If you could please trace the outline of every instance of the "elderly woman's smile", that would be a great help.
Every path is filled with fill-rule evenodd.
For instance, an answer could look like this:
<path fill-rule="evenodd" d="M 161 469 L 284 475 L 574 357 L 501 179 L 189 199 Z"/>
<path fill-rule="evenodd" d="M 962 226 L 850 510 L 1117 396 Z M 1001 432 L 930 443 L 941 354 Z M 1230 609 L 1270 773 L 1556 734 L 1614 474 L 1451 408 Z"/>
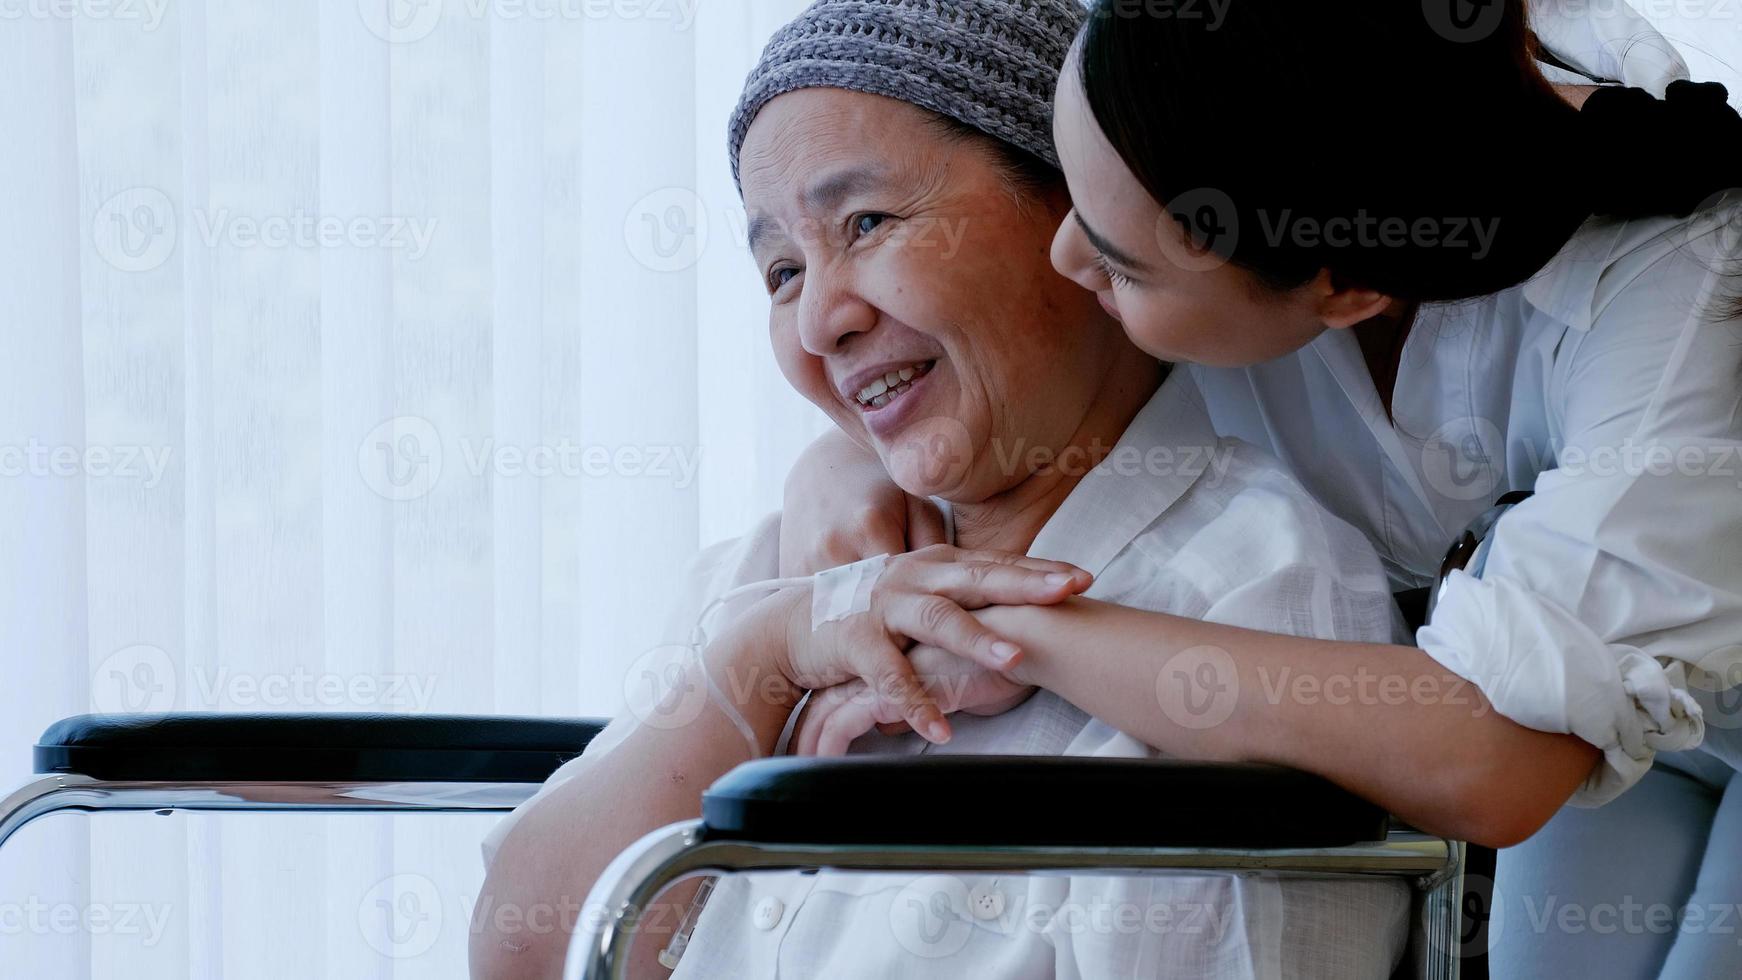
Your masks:
<path fill-rule="evenodd" d="M 922 399 L 905 397 L 920 389 L 937 363 L 936 358 L 914 361 L 894 361 L 856 372 L 840 385 L 840 391 L 849 392 L 865 414 L 868 424 L 874 433 L 881 435 L 893 432 L 899 425 L 900 413 L 911 411 Z"/>
<path fill-rule="evenodd" d="M 966 134 L 925 109 L 881 96 L 835 89 L 804 89 L 776 97 L 758 114 L 743 143 L 742 176 L 753 256 L 771 297 L 770 330 L 776 357 L 788 381 L 848 433 L 877 451 L 898 483 L 910 492 L 974 505 L 1007 493 L 1035 475 L 1018 461 L 1097 438 L 1110 446 L 1159 382 L 1159 368 L 1130 343 L 1094 298 L 1054 271 L 1049 261 L 1051 238 L 1070 205 L 1062 184 L 1039 187 L 1024 183 L 990 139 Z"/>

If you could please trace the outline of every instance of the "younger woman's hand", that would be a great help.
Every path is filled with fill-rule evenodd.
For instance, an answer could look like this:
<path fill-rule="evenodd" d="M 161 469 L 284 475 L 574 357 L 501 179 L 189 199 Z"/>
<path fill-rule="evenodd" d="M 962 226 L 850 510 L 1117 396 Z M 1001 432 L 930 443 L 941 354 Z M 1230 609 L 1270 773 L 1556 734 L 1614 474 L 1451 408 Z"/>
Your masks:
<path fill-rule="evenodd" d="M 861 679 L 811 694 L 790 743 L 793 755 L 844 756 L 853 742 L 876 727 L 891 735 L 910 731 L 898 703 L 881 697 Z M 917 679 L 945 714 L 961 713 L 989 717 L 1005 713 L 1022 704 L 1038 690 L 1003 673 L 952 655 L 933 646 L 915 647 L 909 654 Z"/>
<path fill-rule="evenodd" d="M 924 644 L 995 673 L 1009 672 L 1021 662 L 1021 649 L 986 626 L 969 611 L 992 606 L 1056 604 L 1084 591 L 1093 581 L 1087 572 L 1068 564 L 994 552 L 971 552 L 940 545 L 888 560 L 870 593 L 868 609 L 814 629 L 808 602 L 784 602 L 787 620 L 784 649 L 772 651 L 776 668 L 794 687 L 815 692 L 862 680 L 877 698 L 899 708 L 888 712 L 930 740 L 941 744 L 950 738 L 949 722 L 906 654 L 910 647 Z"/>
<path fill-rule="evenodd" d="M 807 449 L 788 476 L 781 519 L 780 562 L 781 576 L 804 576 L 881 554 L 898 554 L 948 542 L 942 515 L 932 501 L 911 496 L 892 482 L 878 456 L 834 429 Z"/>

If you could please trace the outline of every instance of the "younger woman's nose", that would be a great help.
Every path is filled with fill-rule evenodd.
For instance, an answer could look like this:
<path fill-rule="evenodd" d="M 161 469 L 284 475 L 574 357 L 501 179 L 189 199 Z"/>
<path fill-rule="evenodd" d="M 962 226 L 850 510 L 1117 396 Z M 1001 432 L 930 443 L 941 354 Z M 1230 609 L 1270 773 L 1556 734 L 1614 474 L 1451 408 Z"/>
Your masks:
<path fill-rule="evenodd" d="M 1066 216 L 1052 241 L 1051 260 L 1056 271 L 1066 278 L 1089 290 L 1098 292 L 1106 288 L 1100 269 L 1094 258 L 1092 247 L 1078 225 L 1074 210 Z"/>

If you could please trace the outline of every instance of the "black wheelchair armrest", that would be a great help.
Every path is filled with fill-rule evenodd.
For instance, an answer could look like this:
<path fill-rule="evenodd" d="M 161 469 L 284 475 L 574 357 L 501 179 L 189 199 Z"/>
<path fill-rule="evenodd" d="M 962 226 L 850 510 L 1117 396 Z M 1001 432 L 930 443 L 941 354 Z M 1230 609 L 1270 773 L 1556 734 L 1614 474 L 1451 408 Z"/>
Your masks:
<path fill-rule="evenodd" d="M 50 725 L 34 748 L 35 769 L 40 774 L 74 773 L 105 781 L 195 782 L 438 782 L 541 783 L 565 761 L 577 756 L 605 724 L 596 720 L 469 716 L 319 713 L 290 714 L 171 713 L 167 714 L 95 714 L 70 717 Z"/>
<path fill-rule="evenodd" d="M 715 782 L 704 794 L 701 835 L 706 838 L 803 845 L 860 844 L 903 846 L 1209 848 L 1276 849 L 1337 847 L 1386 839 L 1387 813 L 1317 776 L 1273 766 L 1209 764 L 1171 760 L 1104 759 L 1075 757 L 904 756 L 833 759 L 775 758 L 744 764 Z"/>

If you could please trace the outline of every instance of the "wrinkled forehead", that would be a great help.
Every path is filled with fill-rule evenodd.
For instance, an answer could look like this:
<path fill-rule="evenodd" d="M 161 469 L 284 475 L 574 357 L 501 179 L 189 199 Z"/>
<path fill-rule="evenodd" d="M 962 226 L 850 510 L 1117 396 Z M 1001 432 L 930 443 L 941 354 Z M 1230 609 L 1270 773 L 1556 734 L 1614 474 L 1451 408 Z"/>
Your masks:
<path fill-rule="evenodd" d="M 753 220 L 759 213 L 789 217 L 824 213 L 853 196 L 878 191 L 912 190 L 932 179 L 953 149 L 943 127 L 925 110 L 894 99 L 836 89 L 804 89 L 783 95 L 769 102 L 750 125 L 741 156 L 744 202 Z"/>

